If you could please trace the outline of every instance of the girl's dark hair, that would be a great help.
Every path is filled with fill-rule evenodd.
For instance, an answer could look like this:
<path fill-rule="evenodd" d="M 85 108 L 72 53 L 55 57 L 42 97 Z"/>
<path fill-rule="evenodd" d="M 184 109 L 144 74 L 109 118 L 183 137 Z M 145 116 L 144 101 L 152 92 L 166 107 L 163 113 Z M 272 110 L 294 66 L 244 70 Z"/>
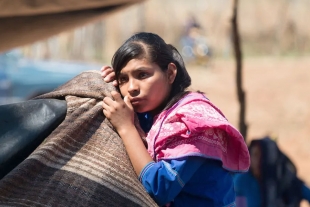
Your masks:
<path fill-rule="evenodd" d="M 171 92 L 167 103 L 165 103 L 165 108 L 168 108 L 181 98 L 188 93 L 184 90 L 191 85 L 191 79 L 186 69 L 182 58 L 180 54 L 175 47 L 169 44 L 166 44 L 164 40 L 159 36 L 155 34 L 151 33 L 142 32 L 136 34 L 131 37 L 117 50 L 112 59 L 112 66 L 115 72 L 116 78 L 118 80 L 120 72 L 126 65 L 130 60 L 135 59 L 141 59 L 146 58 L 152 63 L 156 64 L 160 67 L 162 71 L 167 71 L 169 63 L 175 63 L 177 70 L 177 74 L 173 84 L 172 85 Z"/>

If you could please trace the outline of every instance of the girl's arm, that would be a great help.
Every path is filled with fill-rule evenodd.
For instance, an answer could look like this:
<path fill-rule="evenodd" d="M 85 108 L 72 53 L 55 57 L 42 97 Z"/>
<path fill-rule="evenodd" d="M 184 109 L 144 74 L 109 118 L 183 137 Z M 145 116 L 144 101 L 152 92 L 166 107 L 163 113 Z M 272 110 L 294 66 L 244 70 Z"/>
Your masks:
<path fill-rule="evenodd" d="M 139 176 L 143 168 L 149 163 L 153 161 L 151 157 L 147 151 L 135 126 L 133 125 L 129 125 L 131 126 L 124 127 L 120 130 L 118 132 L 123 141 L 124 144 L 132 164 L 137 175 Z"/>
<path fill-rule="evenodd" d="M 105 97 L 103 101 L 103 112 L 106 117 L 111 123 L 114 127 L 122 139 L 132 164 L 137 175 L 139 175 L 141 171 L 149 162 L 153 161 L 148 153 L 140 136 L 134 124 L 134 112 L 130 102 L 126 96 L 123 100 L 120 94 L 116 91 L 112 91 L 111 94 L 113 98 Z"/>
<path fill-rule="evenodd" d="M 151 162 L 144 167 L 140 174 L 139 179 L 151 197 L 155 200 L 158 205 L 162 206 L 174 200 L 176 196 L 180 193 L 185 185 L 192 177 L 196 173 L 198 173 L 199 168 L 203 165 L 209 167 L 214 167 L 214 166 L 205 162 L 206 158 L 196 157 L 188 157 L 184 158 L 164 161 L 164 160 L 154 163 L 156 162 Z M 204 171 L 200 171 L 202 182 L 204 179 L 205 173 Z M 196 187 L 196 191 L 204 191 L 200 188 Z M 196 206 L 199 204 L 192 203 L 191 206 Z M 194 194 L 195 189 L 191 189 Z M 198 193 L 202 194 L 205 192 L 200 192 Z"/>

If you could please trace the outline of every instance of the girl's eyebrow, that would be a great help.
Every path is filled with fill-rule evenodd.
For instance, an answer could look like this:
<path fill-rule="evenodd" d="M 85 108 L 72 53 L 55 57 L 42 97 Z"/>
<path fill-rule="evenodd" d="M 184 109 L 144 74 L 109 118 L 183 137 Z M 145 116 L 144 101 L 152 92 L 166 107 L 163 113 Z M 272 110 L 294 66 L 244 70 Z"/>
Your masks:
<path fill-rule="evenodd" d="M 150 69 L 151 68 L 144 67 L 140 67 L 138 68 L 137 68 L 133 71 L 146 70 Z"/>
<path fill-rule="evenodd" d="M 151 68 L 144 67 L 140 67 L 135 69 L 134 68 L 133 72 L 143 71 L 148 70 Z M 121 75 L 123 75 L 128 74 L 121 71 L 120 74 Z"/>

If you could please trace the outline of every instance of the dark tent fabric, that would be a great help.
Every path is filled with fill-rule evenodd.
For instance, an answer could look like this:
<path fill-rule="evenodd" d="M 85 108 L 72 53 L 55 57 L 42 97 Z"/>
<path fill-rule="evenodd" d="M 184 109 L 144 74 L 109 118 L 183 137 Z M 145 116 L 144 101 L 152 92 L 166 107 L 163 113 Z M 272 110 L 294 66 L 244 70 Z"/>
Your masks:
<path fill-rule="evenodd" d="M 61 0 L 0 0 L 0 52 L 16 47 L 31 43 L 57 34 L 64 31 L 72 29 L 103 18 L 112 13 L 125 8 L 135 3 L 140 2 L 144 0 L 68 0 L 65 1 Z"/>

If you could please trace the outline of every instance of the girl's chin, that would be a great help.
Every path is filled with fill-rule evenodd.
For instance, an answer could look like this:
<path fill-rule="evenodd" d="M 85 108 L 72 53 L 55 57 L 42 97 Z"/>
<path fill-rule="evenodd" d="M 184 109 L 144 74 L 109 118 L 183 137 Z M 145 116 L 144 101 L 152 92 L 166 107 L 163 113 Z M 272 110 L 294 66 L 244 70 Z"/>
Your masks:
<path fill-rule="evenodd" d="M 145 107 L 141 107 L 135 106 L 137 107 L 133 107 L 134 111 L 138 113 L 143 113 L 151 111 L 147 108 Z"/>
<path fill-rule="evenodd" d="M 143 108 L 138 106 L 133 106 L 134 111 L 138 113 L 143 113 L 147 111 L 143 110 Z"/>
<path fill-rule="evenodd" d="M 133 110 L 138 113 L 142 113 L 149 112 L 146 110 L 139 109 L 141 110 L 137 109 L 135 109 Z"/>

